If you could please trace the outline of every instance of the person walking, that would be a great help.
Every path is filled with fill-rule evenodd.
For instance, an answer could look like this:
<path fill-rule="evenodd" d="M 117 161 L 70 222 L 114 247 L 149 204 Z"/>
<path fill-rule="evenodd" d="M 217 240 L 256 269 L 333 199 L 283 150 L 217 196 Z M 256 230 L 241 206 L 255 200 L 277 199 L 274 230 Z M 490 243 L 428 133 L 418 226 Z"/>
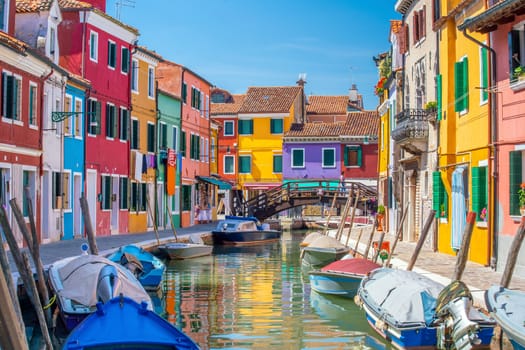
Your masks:
<path fill-rule="evenodd" d="M 345 192 L 345 180 L 344 171 L 342 171 L 340 177 L 340 188 L 341 192 Z"/>

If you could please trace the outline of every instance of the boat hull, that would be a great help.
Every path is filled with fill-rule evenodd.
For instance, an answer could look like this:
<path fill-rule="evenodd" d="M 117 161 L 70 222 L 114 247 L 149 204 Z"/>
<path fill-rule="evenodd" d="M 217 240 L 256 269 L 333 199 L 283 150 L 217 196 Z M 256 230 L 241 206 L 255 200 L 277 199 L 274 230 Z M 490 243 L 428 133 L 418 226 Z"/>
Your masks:
<path fill-rule="evenodd" d="M 106 304 L 97 303 L 97 311 L 84 320 L 78 327 L 73 330 L 66 340 L 63 349 L 70 350 L 78 350 L 96 348 L 139 348 L 150 349 L 154 348 L 165 349 L 182 349 L 195 350 L 199 349 L 198 345 L 189 337 L 158 315 L 148 309 L 146 303 L 139 304 L 131 299 L 121 296 L 109 300 Z M 114 325 L 123 325 L 118 328 Z"/>
<path fill-rule="evenodd" d="M 307 246 L 309 247 L 303 247 L 302 266 L 310 268 L 317 268 L 325 266 L 330 263 L 340 259 L 350 252 L 348 248 L 339 248 L 327 247 L 329 248 Z"/>
<path fill-rule="evenodd" d="M 515 350 L 525 350 L 525 292 L 517 290 L 511 290 L 498 286 L 492 286 L 485 292 L 485 299 L 488 309 L 493 317 L 500 326 Z"/>
<path fill-rule="evenodd" d="M 178 260 L 195 258 L 204 256 L 211 255 L 213 250 L 213 246 L 203 244 L 181 243 L 170 243 L 158 248 L 162 251 L 173 260 Z"/>
<path fill-rule="evenodd" d="M 325 294 L 336 295 L 348 298 L 353 298 L 356 294 L 363 276 L 351 276 L 344 274 L 331 272 L 311 271 L 309 275 L 310 284 L 312 289 L 319 293 Z"/>
<path fill-rule="evenodd" d="M 233 232 L 225 231 L 211 231 L 213 242 L 213 244 L 224 245 L 245 245 L 265 243 L 270 242 L 274 242 L 280 240 L 281 236 L 281 232 L 274 230 L 256 230 L 252 231 L 237 231 Z"/>

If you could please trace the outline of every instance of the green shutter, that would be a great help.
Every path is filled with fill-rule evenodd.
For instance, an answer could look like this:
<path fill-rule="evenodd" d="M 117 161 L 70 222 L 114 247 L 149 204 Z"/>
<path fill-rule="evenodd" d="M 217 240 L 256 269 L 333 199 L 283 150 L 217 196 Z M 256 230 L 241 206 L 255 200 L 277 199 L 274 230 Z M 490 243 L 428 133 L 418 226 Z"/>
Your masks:
<path fill-rule="evenodd" d="M 180 151 L 183 157 L 186 157 L 186 133 L 187 132 L 183 131 L 181 133 L 181 138 Z"/>
<path fill-rule="evenodd" d="M 280 155 L 274 155 L 273 158 L 273 172 L 276 173 L 282 173 L 282 156 Z"/>
<path fill-rule="evenodd" d="M 437 105 L 437 120 L 442 120 L 442 111 L 443 113 L 442 106 L 442 75 L 440 74 L 436 76 L 436 85 Z"/>
<path fill-rule="evenodd" d="M 344 166 L 348 167 L 349 165 L 349 154 L 350 148 L 347 146 L 345 146 L 344 149 Z"/>
<path fill-rule="evenodd" d="M 487 167 L 472 167 L 472 210 L 476 213 L 479 220 L 481 220 L 479 216 L 483 208 L 486 208 L 488 200 L 487 199 Z"/>
<path fill-rule="evenodd" d="M 488 98 L 488 93 L 487 88 L 489 87 L 488 76 L 488 50 L 482 46 L 481 51 L 481 78 L 482 94 L 481 99 L 482 97 L 482 101 L 486 101 Z"/>
<path fill-rule="evenodd" d="M 468 58 L 466 57 L 465 56 L 462 62 L 463 64 L 462 74 L 463 72 L 463 77 L 462 81 L 463 85 L 462 87 L 463 97 L 463 110 L 467 110 L 469 106 L 469 87 L 468 66 Z"/>
<path fill-rule="evenodd" d="M 362 147 L 358 146 L 356 152 L 357 150 L 357 166 L 361 167 L 362 165 Z"/>
<path fill-rule="evenodd" d="M 187 87 L 186 83 L 183 82 L 182 85 L 182 102 L 185 103 L 187 102 Z"/>
<path fill-rule="evenodd" d="M 441 215 L 441 205 L 444 204 L 446 208 L 445 197 L 446 194 L 441 177 L 441 172 L 437 171 L 432 172 L 433 182 L 433 208 L 436 212 L 436 216 L 438 219 Z"/>
<path fill-rule="evenodd" d="M 455 112 L 460 112 L 464 109 L 463 106 L 463 98 L 462 93 L 463 93 L 462 89 L 463 85 L 463 66 L 462 62 L 455 62 L 454 67 L 454 81 L 455 91 L 454 89 L 455 95 Z"/>
<path fill-rule="evenodd" d="M 509 154 L 509 192 L 510 190 L 509 198 L 510 202 L 509 205 L 510 215 L 519 215 L 519 208 L 518 191 L 520 187 L 522 180 L 522 151 L 510 151 Z"/>
<path fill-rule="evenodd" d="M 101 103 L 100 101 L 96 101 L 96 123 L 96 135 L 100 135 L 101 133 Z"/>

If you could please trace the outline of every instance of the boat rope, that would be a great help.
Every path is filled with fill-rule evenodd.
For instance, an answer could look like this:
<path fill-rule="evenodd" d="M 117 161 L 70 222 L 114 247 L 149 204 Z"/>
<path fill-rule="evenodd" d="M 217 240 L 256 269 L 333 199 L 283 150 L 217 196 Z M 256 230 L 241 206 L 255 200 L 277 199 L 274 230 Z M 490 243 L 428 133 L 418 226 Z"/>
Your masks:
<path fill-rule="evenodd" d="M 52 305 L 56 300 L 56 294 L 54 294 L 49 301 L 49 303 L 43 307 L 43 310 L 45 310 L 52 306 Z"/>

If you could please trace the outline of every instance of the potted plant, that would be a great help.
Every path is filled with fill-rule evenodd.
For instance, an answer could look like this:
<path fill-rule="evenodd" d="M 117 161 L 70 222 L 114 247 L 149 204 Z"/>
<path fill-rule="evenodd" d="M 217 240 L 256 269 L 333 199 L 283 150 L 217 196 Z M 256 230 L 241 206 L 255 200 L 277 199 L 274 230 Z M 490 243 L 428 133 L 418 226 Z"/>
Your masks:
<path fill-rule="evenodd" d="M 425 110 L 430 113 L 433 112 L 437 111 L 437 102 L 435 101 L 428 101 L 425 106 Z"/>
<path fill-rule="evenodd" d="M 385 213 L 385 206 L 381 204 L 379 204 L 377 208 L 377 231 L 383 231 L 383 220 Z"/>
<path fill-rule="evenodd" d="M 486 221 L 486 218 L 487 210 L 485 206 L 484 209 L 483 207 L 480 214 L 480 218 L 482 221 Z"/>
<path fill-rule="evenodd" d="M 445 206 L 446 205 L 442 204 L 440 206 L 440 217 L 446 217 Z"/>
<path fill-rule="evenodd" d="M 519 66 L 514 69 L 514 73 L 513 75 L 514 79 L 521 80 L 525 79 L 525 67 L 523 66 Z"/>
<path fill-rule="evenodd" d="M 520 189 L 518 191 L 518 197 L 520 209 L 520 214 L 523 216 L 525 216 L 525 183 L 523 183 L 520 185 Z"/>

